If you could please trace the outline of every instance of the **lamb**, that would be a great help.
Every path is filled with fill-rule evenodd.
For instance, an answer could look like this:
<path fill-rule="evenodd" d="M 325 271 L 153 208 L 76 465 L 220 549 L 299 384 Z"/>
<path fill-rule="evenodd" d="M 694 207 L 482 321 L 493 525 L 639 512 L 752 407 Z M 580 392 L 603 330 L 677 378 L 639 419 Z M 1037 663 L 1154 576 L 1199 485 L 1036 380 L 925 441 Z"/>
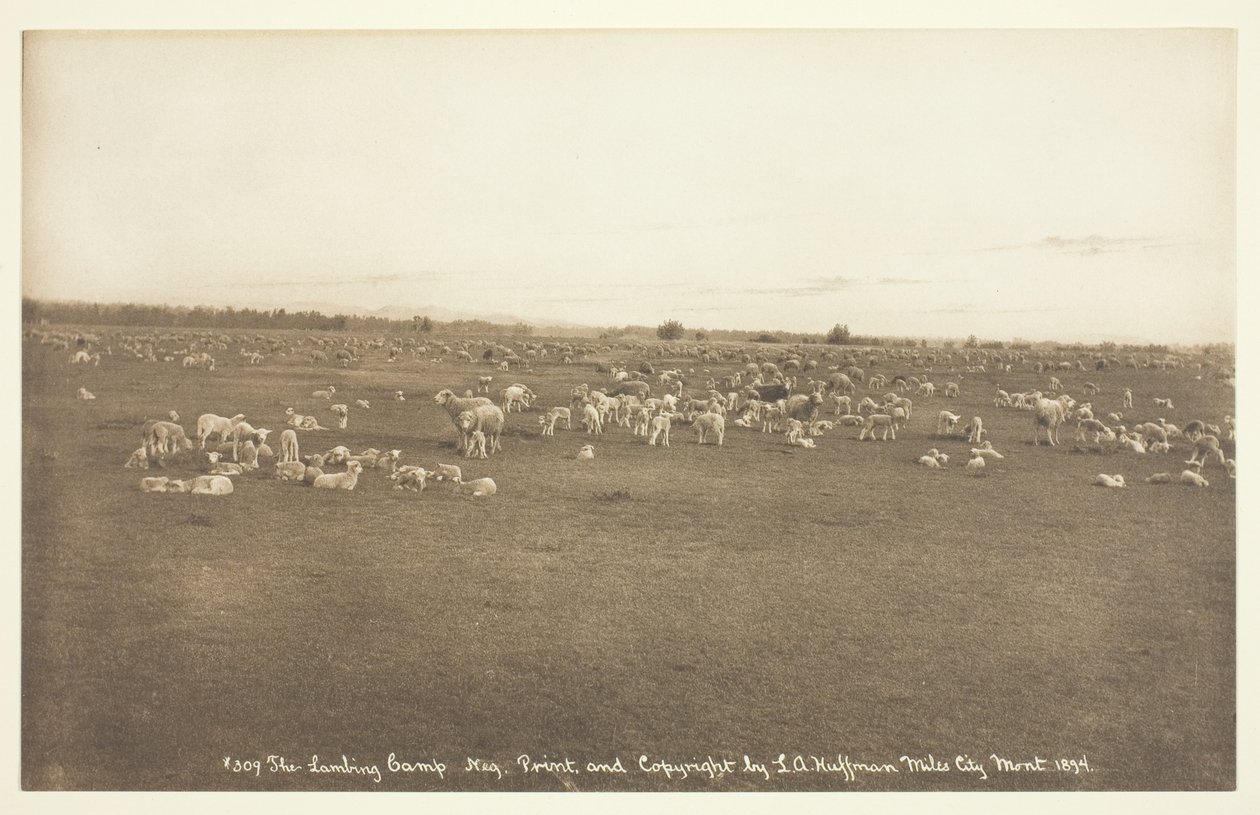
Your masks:
<path fill-rule="evenodd" d="M 501 393 L 501 406 L 505 413 L 511 413 L 513 407 L 516 407 L 517 412 L 522 412 L 530 403 L 529 398 L 521 387 L 514 385 L 504 389 Z"/>
<path fill-rule="evenodd" d="M 501 409 L 493 405 L 481 405 L 460 413 L 456 422 L 463 435 L 462 447 L 467 457 L 469 448 L 473 443 L 473 434 L 480 431 L 487 440 L 490 454 L 502 450 L 500 438 L 506 420 Z M 485 444 L 480 452 L 485 453 Z"/>
<path fill-rule="evenodd" d="M 291 429 L 287 429 L 282 432 L 280 439 L 281 452 L 279 460 L 280 463 L 287 463 L 299 461 L 299 446 L 296 432 Z"/>
<path fill-rule="evenodd" d="M 362 468 L 359 462 L 351 460 L 347 464 L 347 470 L 343 473 L 319 475 L 313 482 L 313 486 L 318 489 L 336 489 L 353 490 L 357 483 L 359 474 Z"/>
<path fill-rule="evenodd" d="M 984 475 L 986 463 L 984 456 L 973 455 L 968 462 L 965 468 L 968 473 L 974 476 Z"/>
<path fill-rule="evenodd" d="M 1165 408 L 1171 410 L 1175 408 L 1171 399 L 1156 398 L 1154 398 L 1154 403 L 1157 408 Z"/>
<path fill-rule="evenodd" d="M 936 433 L 937 436 L 946 436 L 953 432 L 955 427 L 962 417 L 958 414 L 954 414 L 947 410 L 942 410 L 938 415 L 938 421 Z"/>
<path fill-rule="evenodd" d="M 706 413 L 697 417 L 693 423 L 693 428 L 698 434 L 698 444 L 704 444 L 707 439 L 716 439 L 717 446 L 723 446 L 725 427 L 725 420 L 721 415 L 714 413 Z"/>
<path fill-rule="evenodd" d="M 1224 460 L 1224 465 L 1229 478 L 1234 479 L 1236 478 L 1236 462 L 1233 458 Z"/>
<path fill-rule="evenodd" d="M 575 456 L 579 460 L 594 460 L 594 447 L 591 445 L 583 445 Z"/>
<path fill-rule="evenodd" d="M 669 437 L 672 421 L 672 417 L 678 414 L 661 413 L 660 415 L 653 417 L 650 423 L 650 434 L 648 440 L 649 446 L 656 446 L 659 437 L 662 441 L 662 445 L 668 447 L 669 446 Z"/>
<path fill-rule="evenodd" d="M 227 442 L 235 425 L 245 419 L 244 414 L 238 414 L 230 418 L 226 418 L 215 414 L 203 414 L 197 420 L 197 437 L 199 449 L 204 450 L 208 437 L 216 434 L 221 442 Z"/>
<path fill-rule="evenodd" d="M 405 465 L 392 472 L 389 477 L 395 484 L 394 489 L 405 489 L 418 492 L 422 492 L 428 479 L 433 474 L 427 472 L 420 467 L 409 465 Z"/>
<path fill-rule="evenodd" d="M 355 405 L 363 409 L 370 409 L 370 404 L 368 400 L 359 399 L 355 401 Z"/>
<path fill-rule="evenodd" d="M 351 455 L 350 450 L 343 445 L 338 445 L 322 454 L 319 457 L 323 462 L 335 464 L 343 463 L 348 460 Z"/>
<path fill-rule="evenodd" d="M 958 384 L 954 382 L 947 382 L 944 389 L 944 396 L 948 398 L 958 398 L 960 394 L 960 389 Z"/>
<path fill-rule="evenodd" d="M 277 462 L 275 466 L 274 478 L 284 481 L 303 481 L 307 469 L 305 464 L 297 460 L 289 461 Z"/>
<path fill-rule="evenodd" d="M 603 433 L 602 422 L 599 410 L 592 404 L 588 403 L 583 406 L 583 417 L 581 422 L 585 427 L 588 434 L 594 434 L 598 435 Z"/>
<path fill-rule="evenodd" d="M 243 464 L 228 462 L 217 462 L 210 468 L 209 473 L 213 475 L 222 475 L 226 476 L 239 475 L 243 474 L 246 469 Z"/>
<path fill-rule="evenodd" d="M 243 420 L 234 425 L 230 433 L 230 440 L 232 445 L 233 459 L 239 461 L 239 448 L 242 442 L 256 440 L 258 444 L 265 443 L 267 437 L 271 431 L 265 428 L 256 429 Z"/>
<path fill-rule="evenodd" d="M 245 470 L 252 470 L 258 468 L 258 449 L 253 442 L 247 440 L 241 447 L 240 463 Z"/>
<path fill-rule="evenodd" d="M 168 486 L 168 491 L 204 495 L 226 495 L 234 493 L 234 486 L 230 478 L 222 475 L 205 475 L 182 481 L 171 481 Z"/>
<path fill-rule="evenodd" d="M 966 433 L 968 442 L 973 444 L 978 443 L 982 440 L 986 433 L 983 427 L 982 417 L 974 416 L 970 423 L 964 429 L 964 433 Z"/>
<path fill-rule="evenodd" d="M 438 464 L 436 470 L 428 474 L 432 480 L 440 482 L 445 480 L 457 485 L 462 482 L 462 473 L 460 467 L 456 465 Z"/>
<path fill-rule="evenodd" d="M 892 416 L 885 414 L 872 414 L 866 418 L 858 437 L 859 442 L 868 437 L 874 442 L 877 428 L 882 430 L 882 440 L 888 440 L 890 433 L 892 440 L 896 439 Z"/>
<path fill-rule="evenodd" d="M 1106 435 L 1111 432 L 1107 426 L 1100 422 L 1091 418 L 1078 422 L 1075 440 L 1080 441 L 1085 441 L 1087 433 L 1093 433 L 1093 443 L 1098 444 L 1101 437 Z"/>
<path fill-rule="evenodd" d="M 648 435 L 652 414 L 651 410 L 646 407 L 640 407 L 633 415 L 633 422 L 632 435 L 645 437 Z M 739 424 L 739 420 L 736 420 L 736 424 Z M 742 426 L 750 426 L 748 423 Z"/>
<path fill-rule="evenodd" d="M 346 429 L 348 425 L 348 406 L 344 404 L 335 404 L 330 406 L 330 409 L 337 418 L 337 425 L 339 429 Z"/>
<path fill-rule="evenodd" d="M 931 455 L 924 455 L 918 459 L 918 463 L 930 469 L 940 469 L 941 465 L 937 458 Z"/>
<path fill-rule="evenodd" d="M 778 432 L 779 424 L 784 416 L 783 409 L 777 405 L 773 405 L 765 408 L 762 413 L 762 432 Z"/>
<path fill-rule="evenodd" d="M 1064 388 L 1063 387 L 1060 381 L 1057 377 L 1051 377 L 1048 387 L 1048 390 L 1053 393 L 1060 391 Z"/>
<path fill-rule="evenodd" d="M 403 391 L 399 390 L 394 392 L 394 400 L 398 402 L 406 401 Z"/>
<path fill-rule="evenodd" d="M 1193 420 L 1186 425 L 1182 432 L 1185 437 L 1191 442 L 1195 441 L 1201 436 L 1205 435 L 1207 431 L 1205 424 L 1199 420 Z"/>
<path fill-rule="evenodd" d="M 1205 487 L 1209 487 L 1209 482 L 1201 475 L 1197 472 L 1188 468 L 1180 473 L 1180 483 L 1190 486 Z"/>
<path fill-rule="evenodd" d="M 146 448 L 143 446 L 133 452 L 124 465 L 124 468 L 128 468 L 149 469 L 149 463 Z"/>
<path fill-rule="evenodd" d="M 807 449 L 816 449 L 816 443 L 812 438 L 802 437 L 791 439 L 788 442 L 790 446 L 799 447 Z"/>
<path fill-rule="evenodd" d="M 479 376 L 478 379 L 477 393 L 484 393 L 488 394 L 490 391 L 490 385 L 493 380 L 493 376 Z"/>
<path fill-rule="evenodd" d="M 186 436 L 182 426 L 172 422 L 160 421 L 146 423 L 143 433 L 144 448 L 150 457 L 159 458 L 163 456 L 193 449 L 193 444 Z"/>
<path fill-rule="evenodd" d="M 970 452 L 972 456 L 979 456 L 986 459 L 997 460 L 1001 460 L 1005 457 L 992 447 L 991 442 L 985 441 L 980 448 L 972 448 Z"/>
<path fill-rule="evenodd" d="M 1100 392 L 1100 388 L 1095 384 L 1091 382 L 1087 382 L 1081 387 L 1085 396 L 1094 396 Z"/>
<path fill-rule="evenodd" d="M 1011 397 L 1008 392 L 999 388 L 996 393 L 994 404 L 995 407 L 1007 407 L 1011 405 Z"/>
<path fill-rule="evenodd" d="M 850 413 L 852 404 L 850 396 L 844 395 L 840 395 L 832 394 L 830 398 L 833 402 L 835 415 L 846 415 Z"/>
<path fill-rule="evenodd" d="M 1132 452 L 1143 454 L 1147 453 L 1147 448 L 1139 438 L 1132 437 L 1125 433 L 1121 433 L 1117 439 L 1117 446 Z"/>
<path fill-rule="evenodd" d="M 1119 474 L 1114 475 L 1098 474 L 1094 481 L 1094 485 L 1111 488 L 1124 488 L 1126 485 L 1123 476 Z"/>
<path fill-rule="evenodd" d="M 320 390 L 312 393 L 312 398 L 320 398 L 330 400 L 337 390 L 331 385 L 325 390 Z"/>
<path fill-rule="evenodd" d="M 167 492 L 170 481 L 168 477 L 163 476 L 161 477 L 148 477 L 140 479 L 139 488 L 141 492 Z"/>
<path fill-rule="evenodd" d="M 86 401 L 95 400 L 96 396 L 84 387 L 80 387 L 75 395 L 78 400 Z"/>
<path fill-rule="evenodd" d="M 502 421 L 503 412 L 485 397 L 460 398 L 448 389 L 444 389 L 433 397 L 433 401 L 446 409 L 458 431 L 460 414 L 466 411 L 473 411 L 477 408 L 484 406 L 493 407 Z M 457 450 L 461 452 L 465 449 L 467 440 L 466 436 L 461 429 Z"/>
<path fill-rule="evenodd" d="M 1122 408 L 1133 408 L 1133 393 L 1131 389 L 1127 387 L 1123 389 L 1122 402 Z"/>
<path fill-rule="evenodd" d="M 486 477 L 463 483 L 459 485 L 460 490 L 470 493 L 474 497 L 483 497 L 495 495 L 497 491 L 497 486 L 493 479 Z"/>
<path fill-rule="evenodd" d="M 373 466 L 377 469 L 384 469 L 388 468 L 392 472 L 397 469 L 399 459 L 402 451 L 398 449 L 394 449 L 381 453 L 377 453 Z"/>
<path fill-rule="evenodd" d="M 819 420 L 810 424 L 808 428 L 808 436 L 822 436 L 824 432 L 834 429 L 836 423 L 826 420 Z"/>

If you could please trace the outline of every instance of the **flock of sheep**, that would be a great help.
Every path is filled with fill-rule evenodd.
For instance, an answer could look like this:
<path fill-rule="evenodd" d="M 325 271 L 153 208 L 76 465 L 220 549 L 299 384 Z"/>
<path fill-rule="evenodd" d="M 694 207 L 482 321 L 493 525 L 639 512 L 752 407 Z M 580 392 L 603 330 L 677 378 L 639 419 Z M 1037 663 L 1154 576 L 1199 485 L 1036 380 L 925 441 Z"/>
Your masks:
<path fill-rule="evenodd" d="M 918 351 L 868 351 L 864 367 L 855 353 L 779 351 L 778 360 L 735 348 L 641 346 L 642 362 L 596 366 L 608 379 L 600 388 L 581 383 L 570 390 L 568 404 L 545 407 L 531 388 L 519 381 L 498 389 L 498 404 L 490 398 L 493 375 L 476 375 L 475 390 L 442 389 L 431 401 L 450 416 L 459 455 L 483 460 L 502 451 L 504 430 L 512 413 L 535 412 L 540 435 L 553 438 L 558 428 L 582 432 L 592 441 L 621 427 L 651 447 L 670 447 L 672 430 L 688 425 L 697 444 L 725 445 L 728 426 L 781 435 L 786 446 L 816 449 L 821 438 L 848 426 L 860 441 L 894 441 L 915 415 L 917 401 L 960 399 L 962 377 L 994 370 L 1009 373 L 1019 364 L 1049 374 L 1045 392 L 995 393 L 993 408 L 1028 411 L 1033 445 L 1058 446 L 1063 425 L 1075 430 L 1075 441 L 1141 454 L 1170 454 L 1174 441 L 1185 441 L 1191 452 L 1180 474 L 1158 473 L 1145 481 L 1208 486 L 1201 469 L 1215 461 L 1234 477 L 1234 460 L 1226 458 L 1219 439 L 1234 440 L 1234 420 L 1227 416 L 1217 425 L 1196 419 L 1180 427 L 1161 418 L 1125 426 L 1123 411 L 1133 411 L 1134 394 L 1127 388 L 1115 392 L 1114 410 L 1094 406 L 1103 389 L 1089 381 L 1081 384 L 1081 402 L 1066 393 L 1059 373 L 1087 371 L 1083 361 L 1043 360 L 1019 353 Z M 308 457 L 299 456 L 297 431 L 324 431 L 318 417 L 286 409 L 278 457 L 267 444 L 269 430 L 252 426 L 241 413 L 228 417 L 207 413 L 198 417 L 194 444 L 174 415 L 145 424 L 140 445 L 126 462 L 127 467 L 165 466 L 173 457 L 196 451 L 203 473 L 187 479 L 144 478 L 139 487 L 145 491 L 224 495 L 233 493 L 232 478 L 271 465 L 275 479 L 302 482 L 318 489 L 353 490 L 367 469 L 386 472 L 396 489 L 422 491 L 428 483 L 444 481 L 475 496 L 493 495 L 497 487 L 489 477 L 465 482 L 458 468 L 442 464 L 431 470 L 399 462 L 400 452 L 368 449 L 355 455 L 342 445 Z M 388 364 L 412 358 L 432 365 L 444 361 L 430 347 L 411 340 L 353 340 L 333 349 L 331 340 L 319 338 L 320 348 L 304 351 L 274 338 L 254 337 L 267 347 L 240 348 L 240 355 L 252 366 L 271 354 L 305 356 L 315 365 L 331 356 L 344 366 L 361 362 L 371 350 L 385 350 Z M 478 355 L 498 371 L 527 370 L 549 358 L 561 364 L 615 349 L 569 343 L 522 342 L 514 348 L 488 343 L 484 351 L 466 342 L 456 349 L 444 344 L 439 351 L 459 364 L 475 363 Z M 936 438 L 964 439 L 973 446 L 963 472 L 983 476 L 987 462 L 1004 459 L 988 439 L 983 417 L 936 411 Z M 120 344 L 125 353 L 147 362 L 182 360 L 183 367 L 216 371 L 212 353 L 191 345 L 175 350 L 155 348 L 151 336 L 146 343 L 127 337 Z M 335 404 L 336 386 L 312 392 L 311 399 L 326 401 L 338 429 L 347 428 L 351 404 L 363 411 L 372 407 L 366 398 Z M 897 359 L 924 372 L 909 376 L 867 375 L 872 364 L 888 367 Z M 947 469 L 950 456 L 934 448 L 915 460 L 924 468 Z M 99 366 L 103 353 L 88 346 L 71 355 L 71 364 Z M 686 366 L 657 371 L 648 358 L 692 357 Z M 1230 372 L 1201 363 L 1199 376 L 1232 381 Z M 1125 361 L 1099 358 L 1093 368 L 1138 367 L 1135 357 Z M 1100 474 L 1093 481 L 1100 486 L 1125 487 L 1124 475 Z M 1143 367 L 1174 368 L 1186 364 L 1180 359 L 1145 360 Z M 588 442 L 573 455 L 582 462 L 594 459 L 595 445 Z M 934 365 L 952 371 L 949 382 L 931 382 Z M 1175 410 L 1171 399 L 1149 396 L 1157 411 Z M 219 337 L 209 344 L 212 350 L 226 350 L 231 338 Z M 709 372 L 721 363 L 734 363 L 723 376 Z M 80 387 L 78 399 L 96 398 Z M 400 389 L 392 398 L 406 401 Z"/>

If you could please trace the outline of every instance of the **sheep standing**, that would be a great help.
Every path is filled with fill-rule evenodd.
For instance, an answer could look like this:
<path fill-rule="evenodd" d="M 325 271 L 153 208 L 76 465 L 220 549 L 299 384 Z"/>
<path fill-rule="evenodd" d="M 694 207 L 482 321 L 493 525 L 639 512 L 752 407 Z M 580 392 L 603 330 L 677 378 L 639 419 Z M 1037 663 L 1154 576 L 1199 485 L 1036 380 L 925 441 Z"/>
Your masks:
<path fill-rule="evenodd" d="M 1058 429 L 1066 420 L 1066 411 L 1064 405 L 1061 401 L 1042 398 L 1038 398 L 1034 405 L 1034 446 L 1040 445 L 1040 430 L 1045 429 L 1048 443 L 1052 446 L 1058 445 Z"/>
<path fill-rule="evenodd" d="M 892 416 L 885 414 L 872 414 L 866 418 L 858 437 L 859 442 L 869 437 L 874 442 L 877 429 L 882 431 L 881 440 L 887 441 L 891 435 L 892 440 L 896 440 L 895 430 Z"/>
<path fill-rule="evenodd" d="M 714 413 L 706 413 L 697 417 L 693 423 L 693 428 L 698 434 L 698 444 L 704 444 L 706 439 L 716 439 L 717 446 L 723 446 L 725 427 L 725 420 L 721 415 Z"/>
<path fill-rule="evenodd" d="M 500 437 L 505 423 L 505 417 L 503 411 L 495 405 L 480 405 L 460 413 L 456 418 L 456 424 L 463 435 L 461 448 L 467 453 L 468 448 L 472 443 L 472 433 L 481 432 L 489 444 L 483 446 L 483 453 L 488 445 L 490 453 L 501 451 Z"/>
<path fill-rule="evenodd" d="M 466 436 L 459 427 L 459 415 L 466 411 L 472 411 L 478 407 L 484 406 L 495 407 L 501 417 L 503 412 L 495 406 L 489 398 L 483 397 L 460 398 L 448 389 L 444 389 L 432 398 L 435 403 L 445 408 L 460 434 L 457 450 L 461 452 L 466 448 Z"/>
<path fill-rule="evenodd" d="M 961 420 L 961 416 L 953 413 L 947 410 L 942 410 L 938 415 L 938 422 L 936 432 L 936 436 L 945 436 L 952 433 L 957 424 Z"/>
<path fill-rule="evenodd" d="M 663 413 L 652 418 L 650 425 L 650 433 L 648 439 L 649 446 L 656 446 L 659 437 L 662 441 L 662 445 L 666 447 L 670 446 L 669 441 L 669 437 L 672 421 L 673 414 Z"/>
<path fill-rule="evenodd" d="M 581 423 L 585 426 L 587 434 L 594 434 L 598 435 L 603 433 L 602 420 L 599 411 L 593 404 L 588 403 L 583 406 L 583 416 Z"/>
<path fill-rule="evenodd" d="M 281 452 L 279 459 L 279 463 L 299 462 L 299 446 L 296 432 L 292 429 L 287 429 L 282 432 L 280 439 Z"/>
<path fill-rule="evenodd" d="M 200 416 L 197 421 L 197 438 L 199 449 L 204 450 L 208 439 L 212 435 L 218 435 L 220 442 L 227 442 L 234 426 L 245 419 L 244 414 L 238 414 L 230 418 L 207 413 Z"/>
<path fill-rule="evenodd" d="M 472 430 L 469 435 L 469 441 L 465 451 L 465 458 L 474 457 L 482 459 L 487 458 L 486 445 L 487 440 L 484 432 L 480 430 Z"/>

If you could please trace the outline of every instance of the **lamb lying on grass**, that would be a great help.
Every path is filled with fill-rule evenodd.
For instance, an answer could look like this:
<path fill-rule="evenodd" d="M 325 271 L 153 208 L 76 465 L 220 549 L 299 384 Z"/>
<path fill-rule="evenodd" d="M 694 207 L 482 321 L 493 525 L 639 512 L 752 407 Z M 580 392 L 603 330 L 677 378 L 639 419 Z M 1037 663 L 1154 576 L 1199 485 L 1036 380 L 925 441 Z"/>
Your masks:
<path fill-rule="evenodd" d="M 1180 482 L 1188 486 L 1209 487 L 1209 482 L 1194 470 L 1188 469 L 1182 472 L 1180 476 Z"/>
<path fill-rule="evenodd" d="M 1113 488 L 1124 488 L 1126 485 L 1123 476 L 1119 474 L 1114 475 L 1100 474 L 1095 477 L 1094 484 L 1098 486 Z"/>
<path fill-rule="evenodd" d="M 594 449 L 593 445 L 583 445 L 576 455 L 576 459 L 585 461 L 594 459 Z"/>
<path fill-rule="evenodd" d="M 317 477 L 312 485 L 318 489 L 334 489 L 353 490 L 357 484 L 362 467 L 358 461 L 351 460 L 347 464 L 347 469 L 344 473 L 324 474 Z"/>
<path fill-rule="evenodd" d="M 493 496 L 497 491 L 497 486 L 493 479 L 487 477 L 461 483 L 459 489 L 476 497 Z"/>

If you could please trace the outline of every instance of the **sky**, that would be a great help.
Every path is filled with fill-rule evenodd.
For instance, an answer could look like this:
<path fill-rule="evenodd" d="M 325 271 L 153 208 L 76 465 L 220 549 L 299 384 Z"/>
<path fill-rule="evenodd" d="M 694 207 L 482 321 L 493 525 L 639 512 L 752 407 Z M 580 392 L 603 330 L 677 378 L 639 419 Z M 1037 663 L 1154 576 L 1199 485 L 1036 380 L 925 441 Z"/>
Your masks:
<path fill-rule="evenodd" d="M 859 334 L 1079 341 L 1219 342 L 1235 338 L 1235 35 L 1225 30 L 971 30 L 408 32 L 39 32 L 26 35 L 23 64 L 22 290 L 37 298 L 274 308 L 306 303 L 445 309 L 601 326 L 680 321 L 689 328 L 822 332 L 840 322 Z"/>

